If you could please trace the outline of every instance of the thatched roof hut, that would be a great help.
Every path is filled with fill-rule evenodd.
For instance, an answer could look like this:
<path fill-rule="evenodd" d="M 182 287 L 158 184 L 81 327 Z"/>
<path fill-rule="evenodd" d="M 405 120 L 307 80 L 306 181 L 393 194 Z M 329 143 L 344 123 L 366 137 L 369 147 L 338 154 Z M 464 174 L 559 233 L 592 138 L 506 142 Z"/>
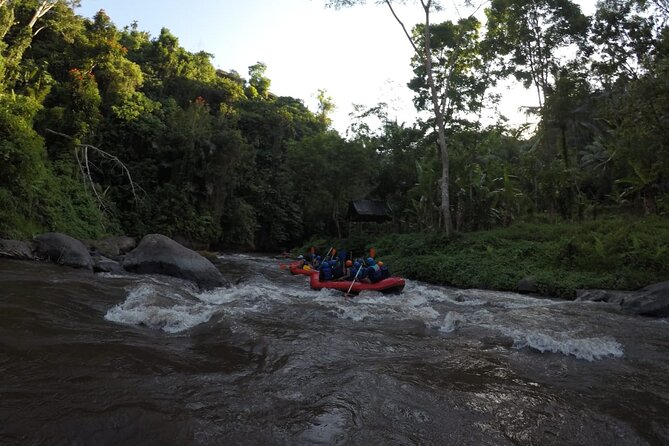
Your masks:
<path fill-rule="evenodd" d="M 380 223 L 392 220 L 388 206 L 384 201 L 360 199 L 349 202 L 347 217 L 350 221 L 361 222 L 375 222 Z"/>

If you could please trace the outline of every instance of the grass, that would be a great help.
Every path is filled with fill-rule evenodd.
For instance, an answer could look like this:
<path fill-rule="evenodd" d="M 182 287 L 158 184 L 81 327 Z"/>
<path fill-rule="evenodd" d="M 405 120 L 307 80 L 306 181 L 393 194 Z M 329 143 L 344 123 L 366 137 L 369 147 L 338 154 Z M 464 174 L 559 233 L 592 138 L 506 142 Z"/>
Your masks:
<path fill-rule="evenodd" d="M 455 235 L 449 239 L 440 233 L 393 234 L 380 237 L 366 247 L 374 246 L 378 257 L 389 265 L 393 274 L 427 282 L 465 288 L 476 288 L 517 291 L 519 282 L 528 277 L 535 281 L 537 292 L 543 295 L 574 299 L 577 289 L 607 289 L 632 290 L 657 282 L 669 280 L 669 219 L 662 217 L 631 218 L 616 217 L 576 224 L 539 224 L 522 223 L 507 228 Z"/>

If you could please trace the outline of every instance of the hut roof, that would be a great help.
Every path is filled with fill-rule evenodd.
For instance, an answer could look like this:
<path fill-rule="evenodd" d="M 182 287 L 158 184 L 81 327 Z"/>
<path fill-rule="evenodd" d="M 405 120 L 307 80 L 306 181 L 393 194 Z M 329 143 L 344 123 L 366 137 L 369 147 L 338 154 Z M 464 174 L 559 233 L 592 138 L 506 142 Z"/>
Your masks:
<path fill-rule="evenodd" d="M 347 217 L 348 218 L 353 221 L 358 221 L 381 222 L 391 220 L 390 211 L 387 205 L 384 201 L 374 200 L 367 200 L 364 199 L 360 200 L 356 200 L 349 202 Z"/>

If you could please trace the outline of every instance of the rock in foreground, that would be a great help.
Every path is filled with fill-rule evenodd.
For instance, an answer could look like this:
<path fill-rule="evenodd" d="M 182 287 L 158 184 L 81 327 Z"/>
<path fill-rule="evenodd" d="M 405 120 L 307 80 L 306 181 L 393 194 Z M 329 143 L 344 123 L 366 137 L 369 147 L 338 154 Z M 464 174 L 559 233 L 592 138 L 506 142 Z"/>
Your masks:
<path fill-rule="evenodd" d="M 151 234 L 144 237 L 136 248 L 127 254 L 123 260 L 122 265 L 125 270 L 132 272 L 146 274 L 161 274 L 185 279 L 196 283 L 200 288 L 207 289 L 230 285 L 220 272 L 211 262 L 195 252 L 183 246 L 166 236 L 158 234 Z"/>
<path fill-rule="evenodd" d="M 34 240 L 35 256 L 40 259 L 48 259 L 55 263 L 76 268 L 93 269 L 93 261 L 86 246 L 82 242 L 67 235 L 59 233 L 49 233 L 37 236 Z"/>
<path fill-rule="evenodd" d="M 0 257 L 4 257 L 17 259 L 22 260 L 34 260 L 34 256 L 32 251 L 32 247 L 28 243 L 21 241 L 0 239 Z"/>
<path fill-rule="evenodd" d="M 577 300 L 582 301 L 586 301 L 605 302 L 618 305 L 622 311 L 632 314 L 655 317 L 669 317 L 669 281 L 653 284 L 636 291 L 591 290 L 581 290 L 577 291 Z"/>

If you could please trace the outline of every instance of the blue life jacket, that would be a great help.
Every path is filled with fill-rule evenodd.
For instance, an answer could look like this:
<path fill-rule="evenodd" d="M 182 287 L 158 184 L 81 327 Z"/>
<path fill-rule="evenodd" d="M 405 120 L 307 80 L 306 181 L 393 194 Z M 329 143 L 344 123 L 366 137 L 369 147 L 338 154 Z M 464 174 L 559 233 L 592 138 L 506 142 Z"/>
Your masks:
<path fill-rule="evenodd" d="M 387 266 L 384 265 L 380 267 L 382 280 L 383 279 L 391 277 L 390 276 L 390 272 Z"/>
<path fill-rule="evenodd" d="M 342 263 L 336 262 L 336 264 L 332 269 L 332 274 L 334 278 L 334 279 L 338 279 L 344 276 L 344 271 Z"/>
<path fill-rule="evenodd" d="M 374 265 L 368 267 L 367 270 L 367 274 L 371 282 L 374 283 L 379 281 L 382 279 L 380 267 L 376 264 L 372 264 Z"/>
<path fill-rule="evenodd" d="M 360 280 L 365 278 L 367 275 L 367 271 L 365 267 L 361 266 L 357 269 L 352 269 L 352 277 L 357 277 L 356 280 Z M 353 279 L 354 278 L 350 279 L 353 280 Z"/>
<path fill-rule="evenodd" d="M 332 270 L 331 270 L 329 265 L 327 262 L 323 262 L 322 266 L 319 273 L 319 280 L 322 281 L 329 281 L 333 279 Z"/>

